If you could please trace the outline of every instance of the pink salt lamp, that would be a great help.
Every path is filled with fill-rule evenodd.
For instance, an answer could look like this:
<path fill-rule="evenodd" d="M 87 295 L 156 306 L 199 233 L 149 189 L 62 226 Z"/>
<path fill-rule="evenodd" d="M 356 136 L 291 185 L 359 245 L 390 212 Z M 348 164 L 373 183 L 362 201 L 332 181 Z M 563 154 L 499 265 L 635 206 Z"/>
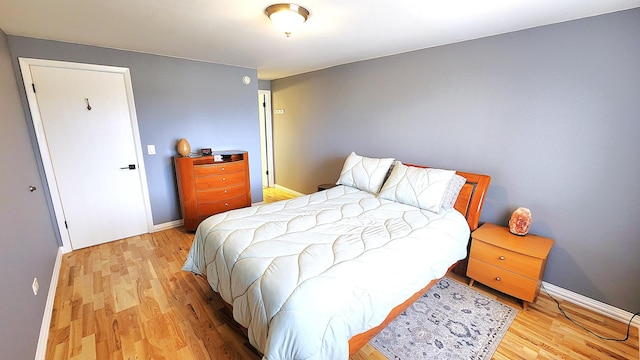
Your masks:
<path fill-rule="evenodd" d="M 528 233 L 531 223 L 532 219 L 530 210 L 523 207 L 518 207 L 513 213 L 509 221 L 509 228 L 510 232 L 516 235 L 525 235 Z"/>

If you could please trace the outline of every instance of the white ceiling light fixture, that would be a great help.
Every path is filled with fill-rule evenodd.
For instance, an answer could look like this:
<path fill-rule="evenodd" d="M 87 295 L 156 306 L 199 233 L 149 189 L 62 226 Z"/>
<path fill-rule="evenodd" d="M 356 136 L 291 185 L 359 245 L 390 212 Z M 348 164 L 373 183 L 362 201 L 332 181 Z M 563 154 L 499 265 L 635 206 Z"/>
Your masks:
<path fill-rule="evenodd" d="M 303 7 L 295 4 L 290 4 L 283 3 L 272 5 L 266 8 L 265 12 L 276 27 L 285 33 L 288 38 L 294 30 L 299 28 L 309 17 L 309 11 Z"/>

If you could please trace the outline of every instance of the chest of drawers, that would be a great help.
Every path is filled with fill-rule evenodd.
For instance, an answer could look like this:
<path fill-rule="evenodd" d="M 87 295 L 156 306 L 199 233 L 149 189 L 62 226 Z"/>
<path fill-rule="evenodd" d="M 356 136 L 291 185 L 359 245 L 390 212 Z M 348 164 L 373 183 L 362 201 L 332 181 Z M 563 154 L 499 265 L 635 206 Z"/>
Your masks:
<path fill-rule="evenodd" d="M 497 290 L 523 300 L 523 308 L 526 309 L 528 303 L 534 302 L 538 294 L 543 276 L 547 258 L 554 241 L 547 238 L 530 234 L 523 236 L 514 235 L 509 232 L 508 228 L 492 224 L 486 223 L 472 233 L 472 240 L 467 271 L 467 276 L 472 279 L 470 285 L 477 281 Z"/>
<path fill-rule="evenodd" d="M 250 206 L 251 202 L 248 161 L 248 153 L 243 151 L 221 151 L 214 152 L 213 156 L 189 157 L 176 156 L 174 159 L 181 207 L 184 223 L 184 228 L 189 231 L 194 231 L 202 220 L 212 215 L 233 209 Z M 222 157 L 219 161 L 213 160 Z"/>

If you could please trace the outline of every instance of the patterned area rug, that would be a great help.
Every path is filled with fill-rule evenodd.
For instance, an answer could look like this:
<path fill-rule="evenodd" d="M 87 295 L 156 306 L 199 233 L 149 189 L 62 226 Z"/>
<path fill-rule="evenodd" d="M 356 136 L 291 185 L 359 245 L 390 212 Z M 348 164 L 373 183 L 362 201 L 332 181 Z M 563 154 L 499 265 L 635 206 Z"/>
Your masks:
<path fill-rule="evenodd" d="M 466 286 L 448 278 L 444 277 L 372 340 L 369 343 L 388 358 L 401 360 L 420 359 L 490 359 L 505 334 L 518 313 L 517 309 L 487 297 Z"/>

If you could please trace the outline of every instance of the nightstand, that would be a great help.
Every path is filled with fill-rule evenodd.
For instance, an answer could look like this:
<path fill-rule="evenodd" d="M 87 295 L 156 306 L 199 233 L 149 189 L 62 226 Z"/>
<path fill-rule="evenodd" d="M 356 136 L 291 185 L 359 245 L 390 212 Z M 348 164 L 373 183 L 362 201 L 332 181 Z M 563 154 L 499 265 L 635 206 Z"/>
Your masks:
<path fill-rule="evenodd" d="M 324 183 L 326 184 L 322 184 L 318 185 L 318 191 L 321 191 L 329 189 L 333 187 L 338 186 L 334 183 Z"/>
<path fill-rule="evenodd" d="M 555 240 L 530 234 L 523 236 L 511 234 L 508 228 L 492 224 L 486 223 L 472 233 L 472 240 L 467 271 L 467 275 L 471 280 L 469 286 L 473 285 L 474 281 L 480 282 L 492 288 L 515 297 L 523 301 L 523 310 L 527 309 L 528 303 L 533 303 L 538 295 L 548 255 Z"/>

